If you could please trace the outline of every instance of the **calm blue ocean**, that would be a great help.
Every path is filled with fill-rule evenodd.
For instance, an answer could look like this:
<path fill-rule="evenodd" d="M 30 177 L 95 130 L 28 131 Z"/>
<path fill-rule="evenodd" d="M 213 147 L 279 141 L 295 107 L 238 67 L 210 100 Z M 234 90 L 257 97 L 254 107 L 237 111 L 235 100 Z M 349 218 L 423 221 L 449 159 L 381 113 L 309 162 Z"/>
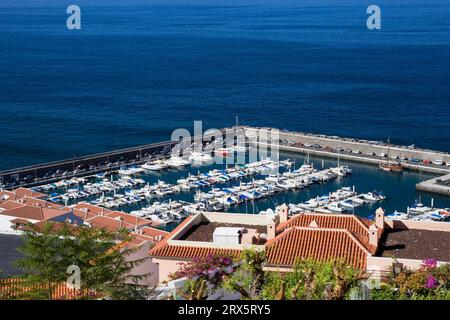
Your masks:
<path fill-rule="evenodd" d="M 450 151 L 450 1 L 376 1 L 382 10 L 382 30 L 369 31 L 366 27 L 368 1 L 293 1 L 280 5 L 275 1 L 239 1 L 207 2 L 169 1 L 167 5 L 133 3 L 116 7 L 107 1 L 78 1 L 82 11 L 82 31 L 68 31 L 65 25 L 67 1 L 8 0 L 0 2 L 0 170 L 14 167 L 169 139 L 172 130 L 180 127 L 191 128 L 194 120 L 202 120 L 207 128 L 231 126 L 237 114 L 243 124 L 271 126 L 304 131 L 374 139 L 390 139 L 394 142 Z"/>

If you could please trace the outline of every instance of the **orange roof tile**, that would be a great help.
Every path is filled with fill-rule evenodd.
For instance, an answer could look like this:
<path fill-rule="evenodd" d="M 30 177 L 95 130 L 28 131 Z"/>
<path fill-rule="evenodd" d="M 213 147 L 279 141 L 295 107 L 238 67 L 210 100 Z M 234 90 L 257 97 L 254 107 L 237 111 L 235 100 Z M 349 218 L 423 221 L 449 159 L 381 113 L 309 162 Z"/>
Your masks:
<path fill-rule="evenodd" d="M 149 240 L 156 243 L 160 241 L 170 233 L 159 229 L 158 229 L 150 227 L 142 227 L 144 228 L 140 228 L 137 232 L 132 232 L 131 234 L 132 236 L 136 236 L 143 239 Z"/>
<path fill-rule="evenodd" d="M 111 217 L 101 216 L 96 216 L 94 217 L 89 219 L 84 222 L 86 222 L 92 227 L 102 229 L 106 229 L 107 231 L 114 232 L 118 231 L 122 229 L 131 229 L 135 227 L 133 224 L 130 224 L 122 220 L 119 220 Z"/>
<path fill-rule="evenodd" d="M 7 210 L 15 209 L 16 208 L 23 207 L 26 205 L 17 202 L 8 200 L 0 204 L 0 209 Z"/>
<path fill-rule="evenodd" d="M 233 249 L 229 248 L 192 246 L 176 245 L 169 245 L 167 244 L 163 246 L 155 249 L 150 250 L 150 256 L 160 258 L 164 258 L 168 259 L 172 258 L 179 259 L 191 259 L 199 257 L 205 257 L 210 254 L 214 254 L 226 256 L 237 257 L 241 254 L 241 248 Z"/>
<path fill-rule="evenodd" d="M 108 214 L 105 215 L 105 216 L 116 219 L 120 218 L 125 222 L 131 225 L 139 227 L 148 225 L 152 225 L 152 221 L 147 219 L 136 216 L 122 212 L 117 211 L 113 211 Z"/>
<path fill-rule="evenodd" d="M 77 204 L 72 208 L 77 209 L 83 212 L 87 211 L 89 214 L 102 215 L 107 215 L 111 213 L 112 211 L 108 209 L 98 206 L 83 202 Z"/>
<path fill-rule="evenodd" d="M 38 206 L 22 205 L 24 206 L 17 207 L 7 210 L 1 211 L 0 214 L 5 215 L 21 218 L 29 219 L 34 220 L 47 220 L 70 212 L 70 209 L 68 208 L 61 209 L 45 208 Z"/>
<path fill-rule="evenodd" d="M 356 268 L 364 269 L 366 265 L 367 256 L 369 252 L 351 233 L 343 229 L 332 229 L 301 227 L 292 227 L 268 242 L 266 246 L 266 254 L 268 265 L 290 267 L 295 263 L 296 259 L 303 258 L 311 258 L 319 260 L 342 259 Z"/>
<path fill-rule="evenodd" d="M 307 227 L 314 221 L 316 222 L 319 228 L 346 229 L 352 233 L 368 237 L 368 226 L 363 222 L 361 218 L 355 215 L 347 214 L 339 214 L 317 213 L 303 213 L 294 216 L 284 223 L 277 226 L 276 230 L 278 234 L 279 233 L 291 227 Z"/>
<path fill-rule="evenodd" d="M 168 235 L 161 241 L 156 244 L 150 251 L 149 253 L 151 257 L 171 259 L 172 258 L 179 260 L 188 260 L 193 259 L 199 257 L 204 257 L 210 254 L 224 255 L 227 256 L 236 257 L 240 255 L 242 248 L 232 248 L 210 247 L 179 245 L 168 244 L 168 240 L 169 240 L 189 223 L 193 218 L 193 216 L 189 216 L 180 224 Z"/>
<path fill-rule="evenodd" d="M 21 199 L 25 197 L 41 198 L 45 198 L 48 196 L 45 194 L 41 193 L 25 188 L 20 187 L 12 191 L 4 190 L 3 189 L 0 193 L 0 203 L 9 200 L 17 200 Z"/>

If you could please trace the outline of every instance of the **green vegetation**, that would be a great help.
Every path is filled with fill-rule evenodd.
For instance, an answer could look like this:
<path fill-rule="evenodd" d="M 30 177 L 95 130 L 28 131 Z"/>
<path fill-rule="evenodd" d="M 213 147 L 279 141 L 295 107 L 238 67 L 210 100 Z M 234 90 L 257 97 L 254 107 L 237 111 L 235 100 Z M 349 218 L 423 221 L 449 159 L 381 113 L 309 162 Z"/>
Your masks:
<path fill-rule="evenodd" d="M 312 259 L 298 260 L 290 272 L 264 271 L 265 261 L 264 252 L 250 249 L 243 251 L 239 259 L 231 261 L 229 257 L 212 256 L 195 262 L 188 263 L 178 272 L 173 275 L 173 279 L 186 278 L 184 285 L 177 293 L 183 298 L 193 300 L 205 300 L 220 289 L 230 292 L 239 292 L 242 299 L 249 300 L 263 299 L 268 300 L 333 300 L 356 299 L 383 299 L 387 300 L 408 299 L 450 299 L 449 286 L 450 265 L 436 266 L 436 261 L 428 259 L 424 261 L 423 267 L 415 271 L 405 270 L 395 277 L 391 275 L 389 279 L 372 289 L 366 273 L 355 269 L 341 260 L 327 261 L 316 261 Z M 221 262 L 226 261 L 226 265 Z"/>
<path fill-rule="evenodd" d="M 179 270 L 170 276 L 171 279 L 187 278 L 182 288 L 179 289 L 178 295 L 187 300 L 203 300 L 212 295 L 222 286 L 222 282 L 225 276 L 234 272 L 235 266 L 233 265 L 231 257 L 224 257 L 212 255 L 207 255 L 206 257 L 194 259 L 194 260 L 181 265 Z"/>
<path fill-rule="evenodd" d="M 450 300 L 450 265 L 448 264 L 437 266 L 436 260 L 430 259 L 426 259 L 418 270 L 413 271 L 405 269 L 397 275 L 391 274 L 388 281 L 382 284 L 380 289 L 372 289 L 371 293 L 372 299 L 381 300 Z"/>
<path fill-rule="evenodd" d="M 279 300 L 291 299 L 310 300 L 341 300 L 348 297 L 352 289 L 357 287 L 360 281 L 366 278 L 365 274 L 361 271 L 356 270 L 339 260 L 333 261 L 316 261 L 309 258 L 304 260 L 300 260 L 293 266 L 293 271 L 282 274 L 277 272 L 268 272 L 262 295 L 262 299 Z"/>
<path fill-rule="evenodd" d="M 80 271 L 80 288 L 77 292 L 76 298 L 83 299 L 101 298 L 114 299 L 141 299 L 146 298 L 149 292 L 146 286 L 140 285 L 139 281 L 144 280 L 149 275 L 130 275 L 131 270 L 145 261 L 147 259 L 132 260 L 130 256 L 134 253 L 136 249 L 119 244 L 130 239 L 126 232 L 112 233 L 102 230 L 81 226 L 75 227 L 67 224 L 59 225 L 56 229 L 55 224 L 46 223 L 40 230 L 33 225 L 29 225 L 23 236 L 23 244 L 18 250 L 23 254 L 23 258 L 17 261 L 17 266 L 23 271 L 23 275 L 15 279 L 22 289 L 9 293 L 9 298 L 22 299 L 50 299 L 55 298 L 55 290 L 71 276 L 68 266 L 73 266 Z"/>

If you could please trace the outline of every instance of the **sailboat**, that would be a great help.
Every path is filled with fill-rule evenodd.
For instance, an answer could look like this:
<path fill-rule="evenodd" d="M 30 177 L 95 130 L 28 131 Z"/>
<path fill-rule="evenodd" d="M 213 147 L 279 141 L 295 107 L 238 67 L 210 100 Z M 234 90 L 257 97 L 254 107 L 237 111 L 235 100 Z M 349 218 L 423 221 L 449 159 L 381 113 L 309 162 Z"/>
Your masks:
<path fill-rule="evenodd" d="M 379 164 L 379 168 L 384 171 L 389 172 L 401 172 L 403 171 L 403 167 L 400 162 L 392 162 L 388 160 L 381 160 Z M 390 144 L 390 140 L 388 138 L 388 150 L 387 159 L 389 159 L 390 155 L 389 156 L 390 151 L 390 147 L 389 149 Z"/>

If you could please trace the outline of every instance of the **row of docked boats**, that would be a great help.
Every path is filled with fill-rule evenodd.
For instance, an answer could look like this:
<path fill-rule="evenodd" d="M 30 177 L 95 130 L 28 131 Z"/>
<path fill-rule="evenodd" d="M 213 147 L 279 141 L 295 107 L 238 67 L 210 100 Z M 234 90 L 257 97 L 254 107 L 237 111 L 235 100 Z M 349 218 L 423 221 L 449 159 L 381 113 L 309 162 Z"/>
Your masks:
<path fill-rule="evenodd" d="M 149 219 L 163 226 L 171 223 L 180 221 L 190 214 L 183 207 L 188 203 L 181 201 L 172 201 L 170 200 L 165 202 L 160 202 L 156 201 L 150 205 L 142 208 L 138 210 L 131 211 L 130 214 L 133 215 Z"/>
<path fill-rule="evenodd" d="M 211 164 L 214 160 L 212 153 L 204 151 L 193 151 L 185 157 L 173 155 L 167 159 L 160 159 L 144 163 L 143 165 L 126 166 L 119 168 L 119 174 L 128 175 L 132 175 L 142 173 L 146 171 L 160 171 L 168 169 L 180 169 L 192 164 Z M 238 145 L 226 148 L 218 148 L 213 150 L 213 153 L 218 156 L 227 156 L 235 152 L 241 153 L 247 151 L 247 147 Z"/>
<path fill-rule="evenodd" d="M 199 173 L 196 175 L 189 174 L 187 178 L 178 179 L 176 184 L 170 184 L 160 180 L 151 186 L 148 182 L 144 187 L 134 188 L 146 183 L 143 179 L 133 178 L 129 176 L 119 176 L 119 180 L 114 181 L 112 175 L 110 180 L 103 178 L 103 180 L 96 182 L 89 182 L 83 185 L 79 185 L 75 188 L 68 189 L 64 194 L 54 194 L 51 200 L 61 202 L 75 201 L 83 198 L 84 202 L 87 198 L 102 194 L 100 198 L 86 200 L 95 205 L 100 205 L 109 208 L 115 208 L 123 206 L 130 205 L 156 198 L 167 196 L 176 193 L 205 187 L 209 187 L 215 184 L 226 183 L 238 179 L 247 178 L 257 174 L 265 174 L 292 165 L 289 160 L 279 161 L 275 161 L 268 159 L 260 161 L 241 166 L 231 167 L 221 170 L 215 169 L 205 173 Z"/>
<path fill-rule="evenodd" d="M 339 176 L 345 176 L 351 174 L 351 170 L 346 167 L 339 167 L 327 169 L 320 171 L 315 170 L 312 165 L 304 164 L 298 169 L 293 171 L 289 170 L 281 174 L 269 175 L 262 179 L 255 179 L 246 183 L 242 182 L 238 185 L 233 187 L 217 188 L 213 188 L 207 192 L 197 192 L 194 197 L 196 204 L 194 205 L 196 210 L 200 210 L 219 211 L 226 207 L 235 205 L 272 196 L 277 193 L 304 188 L 314 183 L 322 183 L 336 178 Z"/>
<path fill-rule="evenodd" d="M 103 196 L 98 199 L 91 201 L 91 203 L 109 208 L 114 208 L 162 197 L 169 196 L 176 193 L 189 191 L 195 189 L 210 187 L 215 184 L 227 183 L 238 179 L 247 178 L 259 174 L 276 171 L 281 167 L 291 166 L 293 163 L 287 160 L 277 162 L 267 159 L 246 165 L 227 168 L 222 170 L 215 169 L 211 170 L 206 173 L 199 173 L 196 175 L 189 174 L 187 178 L 178 179 L 176 184 L 171 184 L 160 180 L 155 184 L 151 185 L 148 183 L 143 188 L 126 190 L 124 194 L 115 194 L 115 196 Z"/>
<path fill-rule="evenodd" d="M 295 214 L 305 212 L 334 213 L 344 213 L 353 212 L 358 207 L 364 205 L 382 201 L 386 198 L 382 192 L 375 191 L 366 193 L 359 194 L 355 191 L 355 187 L 352 188 L 348 187 L 344 187 L 326 195 L 318 196 L 302 203 L 294 204 L 289 204 L 290 213 Z"/>
<path fill-rule="evenodd" d="M 62 194 L 57 194 L 51 195 L 49 200 L 59 202 L 65 202 L 89 198 L 95 196 L 102 194 L 111 193 L 115 196 L 120 196 L 119 191 L 136 187 L 145 184 L 145 180 L 131 177 L 127 176 L 121 176 L 118 180 L 114 181 L 111 175 L 111 179 L 103 178 L 103 180 L 96 182 L 88 182 L 84 184 L 80 184 L 75 187 L 68 188 L 66 192 Z"/>
<path fill-rule="evenodd" d="M 118 173 L 124 175 L 133 175 L 143 173 L 147 171 L 160 171 L 170 169 L 181 169 L 191 164 L 205 164 L 212 163 L 214 159 L 209 153 L 203 152 L 199 152 L 195 151 L 190 153 L 188 157 L 172 156 L 167 159 L 161 159 L 147 162 L 142 165 L 126 166 L 120 168 Z"/>
<path fill-rule="evenodd" d="M 421 201 L 416 201 L 413 205 L 407 208 L 406 212 L 393 211 L 395 212 L 385 215 L 388 220 L 401 220 L 424 221 L 450 221 L 450 208 L 434 208 L 432 200 L 431 206 L 425 206 Z"/>

